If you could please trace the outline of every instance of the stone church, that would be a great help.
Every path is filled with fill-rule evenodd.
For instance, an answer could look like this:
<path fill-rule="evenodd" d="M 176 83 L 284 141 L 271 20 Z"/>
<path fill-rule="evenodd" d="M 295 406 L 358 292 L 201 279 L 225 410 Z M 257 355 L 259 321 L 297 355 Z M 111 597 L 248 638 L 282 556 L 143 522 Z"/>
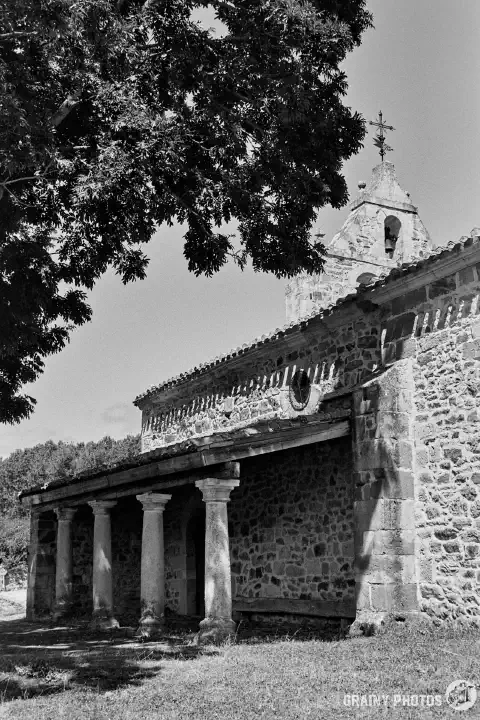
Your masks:
<path fill-rule="evenodd" d="M 295 277 L 286 287 L 287 325 L 141 393 L 134 401 L 142 415 L 142 453 L 136 460 L 22 492 L 21 502 L 31 509 L 27 618 L 88 616 L 99 629 L 135 623 L 146 636 L 160 630 L 166 613 L 199 617 L 201 638 L 220 638 L 232 632 L 239 618 L 305 618 L 354 624 L 360 630 L 381 624 L 387 618 L 430 617 L 433 621 L 456 620 L 480 623 L 480 229 L 436 251 L 409 195 L 399 186 L 393 164 L 384 161 L 374 168 L 370 184 L 361 183 L 342 229 L 329 243 L 324 275 Z"/>

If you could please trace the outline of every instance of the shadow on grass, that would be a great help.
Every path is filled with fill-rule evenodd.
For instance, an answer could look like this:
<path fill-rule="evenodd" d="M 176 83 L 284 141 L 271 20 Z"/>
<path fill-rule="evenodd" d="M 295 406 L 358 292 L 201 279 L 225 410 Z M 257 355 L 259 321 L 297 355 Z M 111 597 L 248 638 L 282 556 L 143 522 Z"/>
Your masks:
<path fill-rule="evenodd" d="M 108 633 L 91 632 L 86 622 L 63 627 L 17 621 L 0 621 L 0 701 L 54 694 L 76 688 L 89 688 L 98 692 L 103 692 L 129 686 L 141 685 L 144 680 L 159 673 L 164 662 L 170 660 L 190 661 L 200 656 L 218 654 L 219 650 L 193 645 L 193 634 L 182 628 L 178 630 L 167 627 L 162 637 L 155 641 L 143 642 L 133 637 L 130 629 L 122 629 Z"/>

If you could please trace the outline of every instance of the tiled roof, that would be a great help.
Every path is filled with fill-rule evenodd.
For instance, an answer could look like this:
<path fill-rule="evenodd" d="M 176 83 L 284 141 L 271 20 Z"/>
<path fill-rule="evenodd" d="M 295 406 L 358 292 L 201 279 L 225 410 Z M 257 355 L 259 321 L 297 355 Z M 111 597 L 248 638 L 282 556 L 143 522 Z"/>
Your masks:
<path fill-rule="evenodd" d="M 244 344 L 161 383 L 150 387 L 134 399 L 135 406 L 144 399 L 164 390 L 169 389 L 203 375 L 216 366 L 227 361 L 250 352 L 263 345 L 295 332 L 315 317 L 325 317 L 331 315 L 341 307 L 352 302 L 365 292 L 382 287 L 400 278 L 416 272 L 450 255 L 476 243 L 480 246 L 480 230 L 476 227 L 470 236 L 464 236 L 457 242 L 450 242 L 447 246 L 436 248 L 425 258 L 412 262 L 403 264 L 387 273 L 382 275 L 375 281 L 360 285 L 356 292 L 351 293 L 319 311 L 315 311 L 299 319 L 254 339 L 251 343 Z"/>
<path fill-rule="evenodd" d="M 130 470 L 147 465 L 153 462 L 169 459 L 178 455 L 182 455 L 198 451 L 198 442 L 196 443 L 194 439 L 188 439 L 164 448 L 157 448 L 151 451 L 139 454 L 133 457 L 112 463 L 103 463 L 91 468 L 78 472 L 73 475 L 66 476 L 50 481 L 30 487 L 18 493 L 19 499 L 34 494 L 54 489 L 68 485 L 73 485 L 87 480 L 91 480 L 111 474 L 118 473 L 124 470 Z"/>
<path fill-rule="evenodd" d="M 291 438 L 291 431 L 309 428 L 318 429 L 319 425 L 332 426 L 349 418 L 351 412 L 347 409 L 338 409 L 328 413 L 313 414 L 306 418 L 280 418 L 260 419 L 255 425 L 254 431 L 251 427 L 238 427 L 199 437 L 187 438 L 166 447 L 160 447 L 117 462 L 101 464 L 74 474 L 33 486 L 18 493 L 19 499 L 67 486 L 77 487 L 87 481 L 119 474 L 124 471 L 133 471 L 137 468 L 191 454 L 225 449 L 232 450 L 234 443 L 243 444 L 248 441 L 248 447 L 264 438 L 270 439 L 284 435 Z"/>

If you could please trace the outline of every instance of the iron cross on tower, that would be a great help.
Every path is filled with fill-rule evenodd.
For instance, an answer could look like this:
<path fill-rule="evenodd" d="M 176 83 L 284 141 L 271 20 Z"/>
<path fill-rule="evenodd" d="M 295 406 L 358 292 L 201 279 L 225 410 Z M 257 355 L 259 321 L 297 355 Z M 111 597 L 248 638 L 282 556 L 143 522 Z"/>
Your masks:
<path fill-rule="evenodd" d="M 369 121 L 369 124 L 378 128 L 379 128 L 374 140 L 374 144 L 379 150 L 382 162 L 384 161 L 385 154 L 389 151 L 394 149 L 387 144 L 386 143 L 386 139 L 384 133 L 385 130 L 394 130 L 393 126 L 386 125 L 383 121 L 383 116 L 381 110 L 379 113 L 379 118 L 378 122 L 373 121 Z"/>

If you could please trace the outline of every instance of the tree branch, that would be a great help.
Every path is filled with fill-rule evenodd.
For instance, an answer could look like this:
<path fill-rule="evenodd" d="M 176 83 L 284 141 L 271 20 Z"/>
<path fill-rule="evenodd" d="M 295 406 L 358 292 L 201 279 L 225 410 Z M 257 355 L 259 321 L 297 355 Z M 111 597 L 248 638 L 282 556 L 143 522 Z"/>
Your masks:
<path fill-rule="evenodd" d="M 33 180 L 37 180 L 41 179 L 45 177 L 45 175 L 40 175 L 28 176 L 17 178 L 12 180 L 4 181 L 0 183 L 0 186 L 5 187 L 12 184 L 18 183 L 24 181 Z"/>
<path fill-rule="evenodd" d="M 214 236 L 212 230 L 206 224 L 203 219 L 201 215 L 196 209 L 192 207 L 180 196 L 175 192 L 172 189 L 168 188 L 168 192 L 190 213 L 194 215 L 198 218 L 200 224 L 203 228 L 205 233 L 210 236 Z"/>
<path fill-rule="evenodd" d="M 11 32 L 0 34 L 0 42 L 5 41 L 12 39 L 31 36 L 38 33 L 35 31 L 11 31 Z"/>
<path fill-rule="evenodd" d="M 67 97 L 67 98 L 59 107 L 56 112 L 52 117 L 52 122 L 55 127 L 58 127 L 65 119 L 70 113 L 73 109 L 78 103 L 80 95 L 80 91 L 78 89 L 75 93 Z"/>

